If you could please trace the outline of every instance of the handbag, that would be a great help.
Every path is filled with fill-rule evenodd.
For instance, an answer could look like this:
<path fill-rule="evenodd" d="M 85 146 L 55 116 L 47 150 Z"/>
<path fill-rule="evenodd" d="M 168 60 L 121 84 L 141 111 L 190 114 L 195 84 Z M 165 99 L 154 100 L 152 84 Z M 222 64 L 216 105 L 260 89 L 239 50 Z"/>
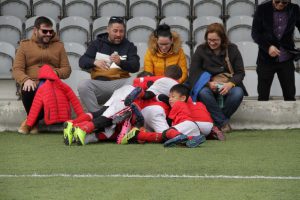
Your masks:
<path fill-rule="evenodd" d="M 212 81 L 220 83 L 225 83 L 229 82 L 229 81 L 233 76 L 234 72 L 231 64 L 229 58 L 228 53 L 228 49 L 226 49 L 225 61 L 227 66 L 230 73 L 228 73 L 226 72 L 217 74 L 212 77 L 211 80 Z"/>

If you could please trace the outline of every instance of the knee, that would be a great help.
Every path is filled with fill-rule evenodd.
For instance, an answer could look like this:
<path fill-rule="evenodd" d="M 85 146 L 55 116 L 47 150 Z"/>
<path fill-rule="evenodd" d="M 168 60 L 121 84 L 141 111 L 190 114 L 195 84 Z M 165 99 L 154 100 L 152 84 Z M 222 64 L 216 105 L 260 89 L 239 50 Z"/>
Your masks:
<path fill-rule="evenodd" d="M 83 80 L 79 82 L 77 89 L 79 93 L 79 94 L 81 97 L 83 93 L 84 95 L 89 89 L 90 91 L 91 85 L 91 80 L 90 80 L 86 79 L 88 80 Z"/>
<path fill-rule="evenodd" d="M 240 87 L 235 87 L 231 89 L 229 93 L 229 94 L 233 100 L 240 101 L 242 101 L 244 94 L 244 92 L 242 88 Z"/>

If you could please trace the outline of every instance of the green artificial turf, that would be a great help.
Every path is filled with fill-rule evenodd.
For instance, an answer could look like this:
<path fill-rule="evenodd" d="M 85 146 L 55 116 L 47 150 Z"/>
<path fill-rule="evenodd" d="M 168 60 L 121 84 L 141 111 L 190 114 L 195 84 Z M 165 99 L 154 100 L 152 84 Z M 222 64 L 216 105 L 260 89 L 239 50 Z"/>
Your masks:
<path fill-rule="evenodd" d="M 236 199 L 240 200 L 247 199 L 300 199 L 300 179 L 247 179 L 242 177 L 247 176 L 282 177 L 300 177 L 300 129 L 292 130 L 236 131 L 228 135 L 225 142 L 210 140 L 198 148 L 190 149 L 181 147 L 171 148 L 165 148 L 160 144 L 144 144 L 117 145 L 113 143 L 104 143 L 82 146 L 65 146 L 62 141 L 62 134 L 44 134 L 23 136 L 15 133 L 0 133 L 0 176 L 0 195 L 0 199 L 226 199 L 231 200 Z M 52 177 L 31 177 L 32 174 L 52 176 L 56 174 L 77 175 L 141 175 L 142 177 L 62 177 L 60 175 Z M 215 176 L 219 175 L 234 176 L 241 176 L 241 179 L 199 178 L 183 178 L 182 175 L 199 176 Z M 167 178 L 168 175 L 178 175 L 178 178 Z M 165 177 L 154 177 L 157 175 L 165 175 Z M 18 175 L 10 178 L 6 175 Z M 153 177 L 143 177 L 145 175 L 150 175 Z"/>

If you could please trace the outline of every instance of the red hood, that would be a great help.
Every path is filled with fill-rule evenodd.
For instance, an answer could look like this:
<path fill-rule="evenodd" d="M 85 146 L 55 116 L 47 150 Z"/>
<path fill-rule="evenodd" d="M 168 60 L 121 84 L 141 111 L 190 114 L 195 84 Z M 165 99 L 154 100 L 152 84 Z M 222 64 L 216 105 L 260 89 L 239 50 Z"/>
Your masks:
<path fill-rule="evenodd" d="M 59 78 L 52 68 L 48 65 L 44 65 L 39 69 L 38 78 L 38 79 L 42 79 L 55 80 L 59 79 Z"/>

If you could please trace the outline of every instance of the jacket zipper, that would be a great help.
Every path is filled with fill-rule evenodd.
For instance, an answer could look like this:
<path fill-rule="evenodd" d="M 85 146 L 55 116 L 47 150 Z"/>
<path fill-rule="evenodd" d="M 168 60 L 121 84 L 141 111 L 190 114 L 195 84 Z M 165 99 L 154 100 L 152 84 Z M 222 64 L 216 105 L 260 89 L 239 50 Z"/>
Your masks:
<path fill-rule="evenodd" d="M 52 85 L 51 89 L 52 88 L 53 95 L 55 98 L 55 102 L 56 108 L 58 108 L 58 106 L 57 97 L 54 89 L 53 82 L 51 83 Z M 57 110 L 56 111 L 56 116 L 58 116 Z M 49 113 L 49 120 L 50 118 L 50 111 Z"/>
<path fill-rule="evenodd" d="M 166 57 L 164 57 L 164 72 L 165 74 L 166 66 Z"/>

